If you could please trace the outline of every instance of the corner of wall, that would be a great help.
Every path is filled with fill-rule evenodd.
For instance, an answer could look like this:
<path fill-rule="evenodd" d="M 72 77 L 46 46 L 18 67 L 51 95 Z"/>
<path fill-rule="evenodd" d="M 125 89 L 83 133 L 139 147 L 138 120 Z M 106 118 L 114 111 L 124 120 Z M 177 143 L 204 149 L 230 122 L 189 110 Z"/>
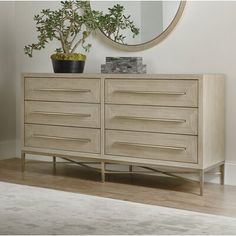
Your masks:
<path fill-rule="evenodd" d="M 16 141 L 14 140 L 8 140 L 6 141 L 0 141 L 0 157 L 1 161 L 2 159 L 6 159 L 16 157 Z"/>

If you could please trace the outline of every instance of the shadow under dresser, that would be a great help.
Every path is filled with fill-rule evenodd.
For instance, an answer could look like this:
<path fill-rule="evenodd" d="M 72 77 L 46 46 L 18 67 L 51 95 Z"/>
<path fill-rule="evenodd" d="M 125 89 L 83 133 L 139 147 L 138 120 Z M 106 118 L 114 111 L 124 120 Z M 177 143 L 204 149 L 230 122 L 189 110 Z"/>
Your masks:
<path fill-rule="evenodd" d="M 42 74 L 23 74 L 22 80 L 22 171 L 25 171 L 25 154 L 35 154 L 52 156 L 56 166 L 56 156 L 86 166 L 86 160 L 101 164 L 101 177 L 104 183 L 106 174 L 114 172 L 106 168 L 106 163 L 127 164 L 131 173 L 143 173 L 139 171 L 134 171 L 133 166 L 138 166 L 153 173 L 160 173 L 176 177 L 178 173 L 195 173 L 199 174 L 200 194 L 203 195 L 204 173 L 219 166 L 221 174 L 221 184 L 224 183 L 224 98 L 224 76 L 219 74 L 170 74 L 151 75 L 105 74 Z M 163 171 L 162 169 L 167 167 L 168 171 Z M 82 158 L 85 162 L 77 161 Z"/>

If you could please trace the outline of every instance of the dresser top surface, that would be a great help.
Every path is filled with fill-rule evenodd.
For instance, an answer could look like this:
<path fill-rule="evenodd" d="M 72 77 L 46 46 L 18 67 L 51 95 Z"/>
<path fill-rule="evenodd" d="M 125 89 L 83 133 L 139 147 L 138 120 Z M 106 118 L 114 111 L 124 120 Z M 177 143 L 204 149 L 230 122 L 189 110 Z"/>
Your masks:
<path fill-rule="evenodd" d="M 95 78 L 116 79 L 167 79 L 189 79 L 187 80 L 195 79 L 208 78 L 225 77 L 225 75 L 223 74 L 206 74 L 208 73 L 200 74 L 113 74 L 85 73 L 78 74 L 76 73 L 22 73 L 23 78 L 72 78 L 70 79 L 77 78 L 89 78 L 93 79 Z"/>

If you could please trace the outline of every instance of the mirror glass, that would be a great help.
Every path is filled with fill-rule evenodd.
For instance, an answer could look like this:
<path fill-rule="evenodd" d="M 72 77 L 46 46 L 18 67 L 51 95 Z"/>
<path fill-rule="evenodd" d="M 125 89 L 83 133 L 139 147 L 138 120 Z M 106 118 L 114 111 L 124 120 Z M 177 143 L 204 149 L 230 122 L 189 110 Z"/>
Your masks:
<path fill-rule="evenodd" d="M 169 27 L 171 23 L 174 19 L 177 13 L 180 6 L 180 1 L 92 1 L 90 2 L 92 10 L 97 10 L 102 11 L 109 21 L 103 29 L 101 29 L 102 33 L 106 35 L 106 37 L 117 43 L 125 45 L 135 45 L 144 44 L 156 38 L 160 35 Z M 111 13 L 115 8 L 116 12 L 121 12 L 119 22 L 123 22 L 123 25 L 116 25 L 116 16 Z M 122 26 L 127 25 L 124 27 Z"/>

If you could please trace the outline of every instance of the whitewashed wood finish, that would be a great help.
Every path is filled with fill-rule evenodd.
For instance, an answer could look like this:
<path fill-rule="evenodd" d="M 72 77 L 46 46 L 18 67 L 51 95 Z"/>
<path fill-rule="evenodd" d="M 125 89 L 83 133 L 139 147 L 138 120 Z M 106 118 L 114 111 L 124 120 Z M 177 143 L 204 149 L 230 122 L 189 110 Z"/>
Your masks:
<path fill-rule="evenodd" d="M 102 76 L 101 79 L 101 154 L 100 158 L 103 158 L 105 155 L 105 121 L 104 123 L 105 119 L 105 96 L 104 98 L 105 90 L 105 80 Z"/>
<path fill-rule="evenodd" d="M 91 160 L 98 160 L 107 162 L 122 163 L 137 165 L 139 164 L 153 166 L 164 166 L 170 168 L 182 168 L 199 171 L 208 169 L 223 164 L 225 159 L 224 152 L 224 87 L 223 85 L 224 75 L 202 74 L 168 74 L 150 75 L 104 74 L 41 74 L 38 73 L 34 74 L 24 74 L 22 81 L 22 153 L 29 153 L 76 158 L 83 158 Z M 175 115 L 175 109 L 180 109 L 179 106 L 184 106 L 181 109 L 197 110 L 197 116 L 198 122 L 196 135 L 184 135 L 184 131 L 181 131 L 179 136 L 194 137 L 197 141 L 197 163 L 172 161 L 168 160 L 151 159 L 136 157 L 113 155 L 104 153 L 105 143 L 105 99 L 107 99 L 107 85 L 110 80 L 119 82 L 123 89 L 128 89 L 121 84 L 131 84 L 129 89 L 137 89 L 136 84 L 143 84 L 137 88 L 149 91 L 153 88 L 151 81 L 155 84 L 159 81 L 161 84 L 164 80 L 167 84 L 171 81 L 174 89 L 183 88 L 188 89 L 190 101 L 186 102 L 185 99 L 177 103 L 172 97 L 173 103 L 169 101 L 166 103 L 161 95 L 162 105 L 157 105 L 155 100 L 150 99 L 150 94 L 138 94 L 139 102 L 132 98 L 132 102 L 136 102 L 135 107 L 141 104 L 143 97 L 149 97 L 145 101 L 144 109 L 154 107 L 158 109 L 163 108 L 173 109 L 173 115 Z M 87 80 L 96 85 L 94 86 L 96 98 L 89 96 L 82 101 L 88 104 L 95 103 L 101 103 L 101 114 L 99 134 L 99 142 L 101 153 L 92 153 L 80 151 L 69 151 L 65 149 L 51 149 L 44 146 L 38 147 L 34 147 L 28 146 L 24 141 L 25 133 L 24 124 L 24 102 L 25 80 L 40 81 L 32 83 L 39 83 L 40 87 L 43 83 L 44 79 L 56 81 L 57 87 L 61 86 L 60 80 L 72 88 L 76 88 L 77 80 Z M 122 101 L 122 106 L 128 107 L 128 103 L 124 98 L 119 96 Z M 79 106 L 81 100 L 76 101 L 73 97 L 73 102 Z M 151 133 L 159 132 L 154 129 Z M 174 95 L 165 95 L 166 98 Z M 50 97 L 56 96 L 54 92 Z M 67 129 L 67 126 L 61 128 Z M 193 85 L 189 87 L 189 83 Z M 67 96 L 69 97 L 71 101 L 71 96 Z M 41 102 L 48 102 L 47 100 Z M 69 101 L 62 101 L 67 103 Z M 157 85 L 155 88 L 159 88 Z M 183 86 L 184 84 L 188 87 Z"/>
<path fill-rule="evenodd" d="M 106 130 L 106 147 L 105 154 L 124 156 L 136 157 L 159 160 L 163 160 L 180 162 L 184 162 L 197 163 L 197 136 L 191 136 L 182 135 L 166 134 L 154 133 L 138 132 L 122 131 Z"/>
<path fill-rule="evenodd" d="M 164 40 L 174 29 L 178 23 L 183 13 L 186 3 L 186 1 L 180 1 L 180 4 L 177 12 L 174 18 L 170 24 L 165 31 L 162 32 L 162 33 L 152 40 L 149 41 L 145 43 L 135 45 L 131 45 L 123 44 L 116 42 L 112 40 L 103 33 L 104 32 L 99 31 L 97 32 L 98 34 L 105 43 L 114 47 L 120 50 L 132 52 L 141 51 L 145 50 L 154 46 Z"/>
<path fill-rule="evenodd" d="M 47 156 L 53 157 L 51 156 L 63 157 L 68 158 L 74 160 L 79 160 L 81 159 L 85 161 L 89 160 L 94 161 L 101 162 L 99 161 L 104 161 L 108 163 L 112 163 L 128 165 L 135 165 L 133 166 L 139 165 L 161 167 L 170 168 L 168 169 L 182 170 L 199 171 L 200 169 L 199 165 L 194 163 L 180 162 L 176 162 L 164 160 L 156 160 L 144 158 L 137 157 L 122 156 L 110 155 L 108 154 L 104 155 L 92 153 L 88 153 L 76 151 L 60 150 L 50 149 L 46 148 L 28 147 L 24 147 L 22 150 L 23 153 L 38 155 Z"/>
<path fill-rule="evenodd" d="M 40 148 L 40 147 L 52 149 L 57 150 L 55 149 L 61 150 L 76 151 L 92 153 L 100 153 L 100 130 L 98 129 L 79 128 L 69 127 L 63 127 L 55 126 L 43 125 L 25 124 L 25 145 L 31 147 L 36 147 Z"/>
<path fill-rule="evenodd" d="M 25 78 L 25 100 L 53 101 L 70 102 L 77 102 L 100 103 L 100 79 L 80 79 L 72 80 L 68 81 L 68 78 L 53 78 L 48 77 L 44 78 Z"/>
<path fill-rule="evenodd" d="M 110 129 L 125 130 L 157 132 L 186 134 L 197 135 L 198 131 L 198 110 L 195 108 L 166 107 L 146 106 L 114 105 L 107 104 L 105 107 L 105 125 L 106 129 Z"/>
<path fill-rule="evenodd" d="M 172 106 L 194 107 L 198 107 L 198 81 L 196 80 L 145 80 L 114 79 L 109 79 L 111 80 L 106 80 L 105 87 L 105 102 L 112 104 L 126 104 L 149 105 Z"/>
<path fill-rule="evenodd" d="M 40 78 L 55 78 L 69 79 L 73 80 L 74 79 L 98 79 L 100 80 L 101 78 L 106 79 L 127 79 L 144 80 L 142 79 L 149 80 L 199 80 L 203 78 L 203 76 L 214 76 L 214 74 L 98 74 L 100 73 L 94 74 L 87 73 L 85 74 L 79 74 L 73 73 L 69 74 L 57 73 L 25 73 L 21 75 L 26 81 L 28 77 L 29 78 L 33 80 L 34 79 L 38 80 Z M 220 75 L 218 76 L 222 76 L 224 75 Z M 216 76 L 218 75 L 217 73 Z"/>
<path fill-rule="evenodd" d="M 204 75 L 203 84 L 203 89 L 202 114 L 201 119 L 202 117 L 202 126 L 203 124 L 202 133 L 202 137 L 198 137 L 203 140 L 203 168 L 205 169 L 210 167 L 216 163 L 221 162 L 225 160 L 225 115 L 224 117 L 225 111 L 225 90 L 224 77 L 217 75 L 210 75 L 205 78 Z"/>
<path fill-rule="evenodd" d="M 83 127 L 100 128 L 100 104 L 86 104 L 80 103 L 79 105 L 76 103 L 54 102 L 25 101 L 25 123 L 27 123 L 53 125 L 68 126 Z"/>

